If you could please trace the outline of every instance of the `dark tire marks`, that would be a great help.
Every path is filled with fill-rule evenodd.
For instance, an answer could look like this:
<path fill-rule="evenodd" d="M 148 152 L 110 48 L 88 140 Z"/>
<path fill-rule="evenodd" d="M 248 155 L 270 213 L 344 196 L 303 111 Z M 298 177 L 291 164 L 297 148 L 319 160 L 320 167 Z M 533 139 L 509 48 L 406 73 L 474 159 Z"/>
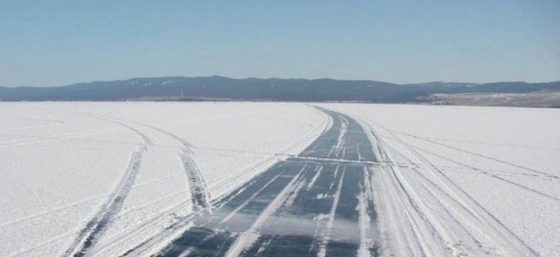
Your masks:
<path fill-rule="evenodd" d="M 91 247 L 93 247 L 102 236 L 114 217 L 119 213 L 122 208 L 124 201 L 128 195 L 138 173 L 142 157 L 142 153 L 146 149 L 143 147 L 132 154 L 127 168 L 121 180 L 109 199 L 106 201 L 98 212 L 87 224 L 81 231 L 70 247 L 65 253 L 64 256 L 73 256 L 77 257 L 86 256 Z"/>
<path fill-rule="evenodd" d="M 172 138 L 181 144 L 181 149 L 178 154 L 187 178 L 187 182 L 195 212 L 199 213 L 203 212 L 208 213 L 212 213 L 212 207 L 209 193 L 206 187 L 206 183 L 195 163 L 191 157 L 194 146 L 189 142 L 183 138 L 171 132 L 155 126 L 133 121 L 125 121 L 127 122 L 142 126 L 159 132 Z"/>
<path fill-rule="evenodd" d="M 377 161 L 368 137 L 359 124 L 351 118 L 338 113 L 318 108 L 332 118 L 332 126 L 327 129 L 299 155 L 278 163 L 223 199 L 209 215 L 195 217 L 194 225 L 186 230 L 155 256 L 229 256 L 355 256 L 359 253 L 374 256 L 378 254 L 377 246 L 372 241 L 376 216 L 371 193 L 368 193 L 370 170 L 366 168 Z M 365 224 L 366 229 L 359 228 Z"/>
<path fill-rule="evenodd" d="M 137 176 L 140 166 L 143 154 L 147 149 L 147 145 L 153 145 L 152 140 L 140 131 L 124 123 L 103 117 L 88 115 L 88 117 L 119 125 L 133 132 L 142 138 L 144 145 L 140 146 L 138 150 L 132 153 L 126 169 L 119 182 L 110 196 L 100 209 L 79 233 L 63 256 L 86 256 L 88 252 L 98 241 L 103 235 L 115 216 L 119 213 L 126 199 Z"/>

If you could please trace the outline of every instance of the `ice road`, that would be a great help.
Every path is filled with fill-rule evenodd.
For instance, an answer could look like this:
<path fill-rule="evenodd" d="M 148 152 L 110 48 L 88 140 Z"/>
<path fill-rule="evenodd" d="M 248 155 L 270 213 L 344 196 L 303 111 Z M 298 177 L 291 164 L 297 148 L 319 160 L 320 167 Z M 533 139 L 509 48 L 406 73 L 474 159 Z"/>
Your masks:
<path fill-rule="evenodd" d="M 156 256 L 363 256 L 376 255 L 377 250 L 374 237 L 376 216 L 373 199 L 369 183 L 370 166 L 378 164 L 366 134 L 358 123 L 349 117 L 336 112 L 326 111 L 332 118 L 332 125 L 300 154 L 278 163 L 228 196 L 213 210 L 199 214 L 194 221 L 194 225 L 161 251 Z"/>

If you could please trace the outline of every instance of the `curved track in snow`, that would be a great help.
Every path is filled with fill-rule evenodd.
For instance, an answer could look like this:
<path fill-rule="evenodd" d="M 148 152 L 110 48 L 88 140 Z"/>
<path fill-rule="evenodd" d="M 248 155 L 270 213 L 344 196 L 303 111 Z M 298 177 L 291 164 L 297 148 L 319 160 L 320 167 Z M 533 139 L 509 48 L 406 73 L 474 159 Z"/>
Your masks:
<path fill-rule="evenodd" d="M 195 213 L 201 213 L 201 211 L 209 214 L 212 210 L 212 206 L 210 203 L 211 199 L 204 179 L 195 163 L 191 157 L 192 151 L 194 147 L 191 143 L 179 136 L 173 133 L 158 127 L 142 123 L 130 121 L 126 121 L 132 123 L 152 129 L 168 136 L 172 138 L 181 144 L 181 148 L 178 154 L 180 158 L 187 180 L 188 188 L 190 192 L 190 198 L 192 202 Z"/>
<path fill-rule="evenodd" d="M 100 237 L 103 235 L 111 221 L 120 211 L 126 198 L 129 193 L 138 173 L 143 153 L 147 150 L 147 146 L 153 145 L 152 140 L 140 131 L 121 122 L 105 118 L 90 116 L 93 118 L 116 124 L 133 132 L 142 138 L 143 144 L 139 149 L 132 153 L 126 169 L 119 182 L 108 199 L 102 206 L 100 210 L 95 214 L 81 231 L 66 251 L 64 256 L 72 256 L 76 257 L 87 256 L 91 247 L 95 245 Z"/>
<path fill-rule="evenodd" d="M 223 199 L 211 215 L 195 218 L 192 226 L 180 233 L 166 246 L 155 255 L 159 256 L 349 256 L 369 256 L 376 255 L 378 250 L 375 238 L 375 225 L 376 215 L 371 191 L 369 162 L 377 161 L 367 136 L 359 124 L 349 117 L 338 113 L 322 110 L 332 118 L 332 125 L 297 157 L 278 162 L 272 167 Z M 342 163 L 331 160 L 344 160 Z"/>
<path fill-rule="evenodd" d="M 187 141 L 170 132 L 154 126 L 128 121 L 117 122 L 141 135 L 146 146 L 152 144 L 148 137 L 126 124 L 133 124 L 152 129 L 168 136 L 180 143 L 178 155 L 181 159 L 187 180 L 190 197 L 183 202 L 166 210 L 125 233 L 123 239 L 135 233 L 140 233 L 152 223 L 187 205 L 193 206 L 193 213 L 180 217 L 161 231 L 128 251 L 123 256 L 157 256 L 161 257 L 186 256 L 258 256 L 262 257 L 283 256 L 358 256 L 540 256 L 531 247 L 426 157 L 430 151 L 403 141 L 392 131 L 368 121 L 371 126 L 343 114 L 315 107 L 329 117 L 329 126 L 306 148 L 299 155 L 273 154 L 279 161 L 232 192 L 222 197 L 211 199 L 205 182 L 191 157 L 194 147 Z M 137 172 L 143 149 L 137 155 L 133 155 L 126 174 L 110 199 L 80 234 L 67 254 L 75 256 L 96 255 L 95 251 L 87 252 L 103 234 L 105 227 L 119 211 Z M 559 199 L 534 189 L 518 184 L 490 171 L 481 170 L 448 157 L 438 156 L 461 166 L 544 197 L 558 204 Z M 557 178 L 547 173 L 507 162 L 507 165 L 525 170 L 529 175 L 552 179 Z M 493 161 L 505 163 L 499 159 L 483 156 Z M 377 133 L 377 129 L 383 129 L 383 135 Z M 107 247 L 120 241 L 110 242 Z M 466 152 L 481 157 L 478 153 Z"/>

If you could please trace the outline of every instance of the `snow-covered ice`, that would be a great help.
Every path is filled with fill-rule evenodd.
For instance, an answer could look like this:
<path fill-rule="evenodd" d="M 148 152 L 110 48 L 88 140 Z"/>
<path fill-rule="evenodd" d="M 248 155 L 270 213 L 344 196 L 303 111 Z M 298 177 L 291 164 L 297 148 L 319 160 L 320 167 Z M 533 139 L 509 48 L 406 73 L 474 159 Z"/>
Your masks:
<path fill-rule="evenodd" d="M 44 103 L 0 103 L 0 256 L 73 256 L 78 250 L 93 256 L 117 256 L 144 242 L 160 242 L 165 245 L 192 224 L 191 214 L 212 214 L 215 203 L 279 161 L 297 156 L 334 122 L 327 115 L 310 105 L 298 103 L 268 103 L 78 102 Z M 560 110 L 546 109 L 369 104 L 332 104 L 314 104 L 341 113 L 356 120 L 369 135 L 377 161 L 363 161 L 358 148 L 359 165 L 366 165 L 363 185 L 356 185 L 359 249 L 356 256 L 370 256 L 368 249 L 379 243 L 379 254 L 386 256 L 560 256 Z M 304 180 L 294 176 L 242 236 L 237 239 L 229 254 L 236 255 L 259 239 L 258 231 L 275 213 L 280 205 L 292 205 L 298 192 L 308 192 L 328 171 L 317 167 L 316 174 Z M 311 222 L 324 223 L 327 229 L 315 233 L 323 256 L 327 243 L 337 237 L 330 229 L 341 225 L 334 215 L 339 200 L 341 183 L 331 184 L 333 194 L 318 194 L 317 198 L 333 202 L 330 211 L 313 218 Z M 355 132 L 346 118 L 341 115 L 340 136 L 333 139 L 334 149 L 339 152 L 347 142 L 341 135 Z M 378 219 L 372 221 L 366 213 L 372 206 L 368 199 L 373 199 Z M 299 161 L 332 161 L 312 155 L 297 157 Z M 236 210 L 222 219 L 229 220 Z M 238 207 L 243 208 L 253 197 Z"/>
<path fill-rule="evenodd" d="M 108 256 L 128 247 L 148 237 L 182 215 L 188 214 L 192 207 L 191 195 L 186 170 L 182 163 L 181 156 L 185 142 L 193 146 L 189 153 L 205 181 L 206 191 L 210 201 L 215 201 L 286 155 L 298 153 L 322 131 L 328 120 L 312 108 L 299 104 L 233 103 L 135 103 L 0 103 L 0 202 L 0 256 L 62 256 L 85 226 L 109 200 L 126 173 L 132 154 L 145 147 L 136 176 L 121 209 L 112 216 L 111 225 L 107 227 L 91 251 L 97 255 Z"/>
<path fill-rule="evenodd" d="M 407 167 L 397 167 L 396 178 L 385 177 L 392 172 L 378 172 L 373 179 L 374 189 L 377 194 L 376 202 L 380 210 L 380 225 L 388 247 L 399 249 L 398 245 L 412 236 L 416 242 L 418 237 L 428 240 L 434 236 L 410 235 L 403 227 L 407 218 L 400 212 L 409 211 L 410 217 L 417 214 L 402 206 L 391 206 L 399 194 L 389 182 L 393 180 L 408 183 L 403 191 L 415 198 L 409 208 L 418 208 L 423 216 L 413 220 L 433 218 L 425 224 L 437 232 L 456 254 L 473 252 L 469 248 L 468 237 L 480 238 L 491 236 L 487 241 L 475 242 L 488 247 L 487 252 L 478 255 L 490 253 L 503 256 L 523 249 L 492 249 L 502 244 L 510 244 L 511 248 L 524 244 L 534 252 L 526 253 L 544 256 L 560 256 L 560 157 L 560 110 L 550 109 L 404 105 L 360 104 L 325 104 L 324 107 L 350 115 L 375 130 L 385 149 L 396 162 L 408 163 Z M 396 251 L 396 255 L 414 256 L 409 252 Z M 469 211 L 481 217 L 471 217 Z"/>

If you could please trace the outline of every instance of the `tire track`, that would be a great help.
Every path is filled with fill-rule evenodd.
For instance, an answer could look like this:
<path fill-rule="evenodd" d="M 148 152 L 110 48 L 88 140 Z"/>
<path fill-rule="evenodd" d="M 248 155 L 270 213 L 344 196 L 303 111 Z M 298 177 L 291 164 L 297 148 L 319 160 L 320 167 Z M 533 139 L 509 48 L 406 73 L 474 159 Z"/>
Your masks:
<path fill-rule="evenodd" d="M 532 188 L 510 180 L 484 170 L 475 167 L 465 163 L 451 159 L 446 157 L 421 148 L 408 145 L 411 147 L 418 150 L 423 152 L 443 159 L 460 165 L 478 173 L 483 174 L 490 177 L 512 185 L 528 191 L 557 202 L 560 202 L 560 198 L 552 196 Z M 435 166 L 432 163 L 431 166 Z"/>
<path fill-rule="evenodd" d="M 203 212 L 212 213 L 212 206 L 210 200 L 210 195 L 207 189 L 205 181 L 194 161 L 191 157 L 194 147 L 191 143 L 175 134 L 158 127 L 134 121 L 130 121 L 126 120 L 126 122 L 132 123 L 152 129 L 168 136 L 172 138 L 181 144 L 181 149 L 178 154 L 182 164 L 187 180 L 188 187 L 191 194 L 191 199 L 193 202 L 193 207 L 196 213 Z"/>
<path fill-rule="evenodd" d="M 188 229 L 194 216 L 190 215 L 186 217 L 180 218 L 171 225 L 166 228 L 155 235 L 143 241 L 128 251 L 122 254 L 121 257 L 130 256 L 145 256 L 156 246 L 168 240 L 176 237 L 175 234 L 181 231 Z M 228 195 L 220 198 L 212 199 L 211 203 L 216 212 L 225 207 L 225 204 L 243 192 L 248 187 L 264 176 L 264 172 L 256 175 L 253 179 L 244 183 Z M 283 147 L 275 153 L 288 151 L 295 147 L 299 146 L 301 143 L 317 133 L 319 129 L 325 132 L 325 127 L 329 127 L 330 120 L 330 116 L 325 114 L 325 118 L 322 124 L 299 139 Z M 147 227 L 151 224 L 179 210 L 180 205 L 176 207 L 168 211 L 161 212 L 152 220 L 145 223 L 142 227 L 135 229 L 136 233 Z M 265 158 L 254 163 L 243 169 L 243 171 L 247 171 L 255 167 L 272 160 L 272 158 L 278 158 L 278 154 L 271 153 L 272 157 L 268 156 Z M 127 234 L 123 237 L 130 237 L 132 232 Z M 285 157 L 289 157 L 293 155 L 287 155 L 279 154 Z M 224 180 L 231 179 L 228 175 Z M 224 186 L 222 184 L 212 186 Z M 123 240 L 126 238 L 122 238 L 118 240 Z M 190 200 L 192 207 L 192 201 Z"/>
<path fill-rule="evenodd" d="M 280 162 L 224 198 L 221 205 L 209 217 L 195 217 L 193 226 L 174 238 L 167 238 L 165 243 L 159 242 L 159 246 L 166 245 L 158 252 L 152 254 L 156 256 L 250 256 L 258 253 L 259 256 L 276 256 L 280 253 L 286 256 L 296 253 L 302 253 L 314 247 L 314 224 L 322 224 L 322 220 L 314 218 L 332 201 L 322 194 L 316 195 L 321 191 L 335 190 L 329 186 L 334 178 L 330 173 L 322 172 L 325 176 L 316 179 L 313 191 L 305 190 L 307 184 L 311 182 L 319 168 L 324 165 L 331 167 L 338 165 L 344 165 L 350 168 L 344 178 L 340 194 L 341 204 L 339 208 L 335 208 L 336 214 L 333 218 L 333 239 L 329 239 L 325 249 L 327 256 L 346 253 L 342 256 L 367 255 L 377 255 L 373 239 L 366 235 L 373 227 L 375 218 L 372 199 L 367 200 L 362 181 L 366 177 L 362 168 L 367 162 L 375 159 L 371 152 L 363 149 L 357 150 L 356 143 L 367 137 L 362 131 L 362 137 L 352 134 L 344 135 L 347 127 L 358 125 L 349 118 L 345 120 L 342 114 L 328 112 L 330 116 L 336 119 L 336 125 L 326 131 L 301 153 L 302 158 L 290 158 Z M 281 229 L 277 223 L 293 218 L 305 223 L 305 227 L 294 227 L 295 223 Z M 316 159 L 314 156 L 321 158 L 329 157 L 344 158 L 352 161 L 345 163 L 334 163 Z M 137 255 L 147 251 L 134 249 L 126 255 Z M 312 202 L 322 203 L 317 208 L 305 205 Z M 359 160 L 362 153 L 369 154 L 366 160 Z M 366 228 L 360 229 L 359 224 L 372 223 Z M 292 229 L 297 230 L 298 236 L 291 236 Z M 153 240 L 148 240 L 147 246 L 156 244 Z M 356 188 L 356 182 L 361 185 Z M 288 242 L 288 247 L 282 246 Z"/>
<path fill-rule="evenodd" d="M 193 208 L 196 213 L 212 213 L 212 205 L 210 201 L 210 195 L 207 189 L 206 183 L 194 161 L 191 157 L 194 147 L 191 143 L 175 134 L 163 129 L 151 125 L 135 122 L 138 124 L 150 128 L 166 135 L 178 141 L 183 146 L 179 154 L 183 168 L 187 177 L 187 181 L 193 203 Z"/>
<path fill-rule="evenodd" d="M 102 237 L 107 227 L 115 216 L 121 209 L 125 200 L 128 195 L 137 175 L 140 166 L 142 155 L 146 148 L 142 147 L 141 149 L 133 153 L 132 154 L 127 168 L 123 177 L 109 199 L 102 207 L 100 211 L 88 222 L 86 226 L 79 234 L 70 247 L 63 256 L 72 256 L 77 257 L 86 256 L 90 248 L 96 244 L 100 237 Z"/>
<path fill-rule="evenodd" d="M 111 123 L 115 124 L 128 129 L 130 130 L 142 138 L 142 139 L 146 145 L 154 145 L 152 141 L 149 137 L 139 130 L 124 123 L 115 118 L 111 117 L 102 116 L 98 115 L 87 114 L 84 116 L 91 118 Z"/>
<path fill-rule="evenodd" d="M 460 161 L 455 160 L 433 152 L 420 147 L 414 146 L 410 144 L 400 141 L 399 143 L 411 149 L 419 155 L 418 151 L 431 155 L 467 168 L 467 171 L 471 171 L 488 176 L 488 177 L 499 180 L 517 187 L 539 195 L 553 201 L 560 202 L 560 198 L 547 194 L 532 188 L 516 182 L 510 180 L 499 175 L 493 174 L 492 171 L 478 168 Z M 540 175 L 526 174 L 522 173 L 510 172 L 503 172 L 508 174 L 517 175 L 521 175 L 535 177 L 541 177 Z M 430 162 L 430 166 L 437 167 L 441 167 Z M 409 158 L 408 160 L 410 163 L 414 163 Z M 405 155 L 401 154 L 405 159 Z"/>
<path fill-rule="evenodd" d="M 430 162 L 422 156 L 420 154 L 419 157 L 423 159 L 437 172 L 442 176 L 449 182 L 458 190 L 467 197 L 470 201 L 474 203 L 477 209 L 481 210 L 481 214 L 480 211 L 477 216 L 484 215 L 483 217 L 482 224 L 490 225 L 495 232 L 503 238 L 500 239 L 506 242 L 504 246 L 517 247 L 516 251 L 519 256 L 540 256 L 537 252 L 533 250 L 530 246 L 495 216 L 492 214 L 469 194 L 457 184 L 442 171 L 436 167 Z M 517 248 L 518 244 L 521 248 Z M 511 242 L 512 239 L 515 242 Z"/>
<path fill-rule="evenodd" d="M 532 168 L 517 164 L 502 160 L 497 158 L 484 155 L 478 153 L 463 149 L 453 146 L 441 143 L 433 140 L 418 136 L 399 131 L 385 128 L 391 134 L 394 132 L 410 137 L 414 138 L 430 143 L 444 147 L 453 150 L 461 152 L 482 158 L 486 159 L 506 165 L 517 168 L 536 173 L 555 179 L 560 179 L 560 177 L 556 175 L 551 174 L 547 172 L 537 170 Z"/>
<path fill-rule="evenodd" d="M 190 215 L 182 219 L 180 219 L 159 233 L 149 238 L 120 256 L 122 257 L 131 256 L 141 256 L 145 255 L 153 249 L 157 245 L 163 242 L 171 240 L 177 237 L 176 232 L 184 233 L 185 229 L 189 229 L 194 215 Z M 257 183 L 262 183 L 259 181 L 266 181 L 269 175 L 261 174 L 253 180 L 246 183 L 240 187 L 229 196 L 219 201 L 214 201 L 214 205 L 216 206 L 216 212 L 220 212 L 221 208 L 228 208 L 225 204 L 241 194 L 246 194 L 246 188 Z M 279 173 L 270 181 L 259 186 L 259 189 L 252 193 L 248 198 L 253 198 L 281 175 Z M 206 223 L 201 225 L 206 227 Z"/>
<path fill-rule="evenodd" d="M 189 224 L 193 224 L 185 219 L 177 221 L 159 233 L 145 240 L 134 248 L 123 254 L 123 256 L 138 256 L 147 254 L 153 247 L 171 239 L 175 238 L 174 234 L 189 228 Z M 317 133 L 321 129 L 325 132 L 325 125 L 329 125 L 331 119 L 329 115 L 324 114 L 324 119 L 320 127 L 319 125 L 301 138 L 277 151 L 273 156 L 265 158 L 264 162 L 270 162 L 271 158 L 276 159 L 280 157 L 289 157 L 292 155 L 279 156 L 277 152 L 285 152 L 300 145 L 301 143 Z M 262 180 L 263 176 L 266 177 L 264 173 L 262 173 L 257 175 L 254 179 L 246 182 L 240 187 L 228 195 L 224 197 L 210 201 L 213 207 L 215 204 L 218 212 L 221 207 L 230 208 L 224 204 L 230 201 L 232 198 L 244 193 L 244 188 L 254 184 L 256 180 Z M 172 134 L 167 131 L 151 126 L 146 126 L 170 136 L 180 142 L 181 142 L 184 147 L 183 149 L 190 150 L 193 146 L 184 142 L 187 142 Z M 191 167 L 189 159 L 184 160 L 185 166 Z M 187 151 L 182 151 L 182 155 L 187 154 Z M 199 174 L 196 169 L 192 169 Z M 192 218 L 193 215 L 187 216 Z M 144 126 L 146 124 L 138 124 Z M 257 163 L 261 163 L 264 161 L 260 161 Z M 250 167 L 254 167 L 253 163 Z"/>
<path fill-rule="evenodd" d="M 436 204 L 446 213 L 450 220 L 451 221 L 446 223 L 447 230 L 450 230 L 455 233 L 463 233 L 467 238 L 460 239 L 455 237 L 455 241 L 461 243 L 454 243 L 455 249 L 456 249 L 454 255 L 459 255 L 466 254 L 464 244 L 467 239 L 471 245 L 473 244 L 480 247 L 470 247 L 471 251 L 475 251 L 474 255 L 478 256 L 485 255 L 489 251 L 487 246 L 485 249 L 479 239 L 466 227 L 471 226 L 478 227 L 473 222 L 465 219 L 461 219 L 458 215 L 462 213 L 468 213 L 473 218 L 479 220 L 480 215 L 476 214 L 472 209 L 466 206 L 451 195 L 441 187 L 424 175 L 422 171 L 415 167 L 411 167 L 416 173 L 425 183 L 423 183 L 416 179 L 420 184 L 421 187 L 434 199 Z M 387 145 L 403 158 L 411 162 L 413 162 L 403 154 L 394 148 Z M 441 194 L 451 201 L 456 205 L 452 206 L 444 202 Z M 434 191 L 437 190 L 440 194 L 438 194 Z M 462 210 L 457 210 L 458 208 Z"/>
<path fill-rule="evenodd" d="M 453 187 L 455 190 L 450 189 L 454 196 L 436 184 L 425 175 L 426 170 L 421 171 L 414 167 L 415 173 L 416 174 L 433 186 L 445 196 L 453 202 L 455 207 L 449 205 L 445 206 L 439 197 L 434 197 L 446 210 L 449 215 L 450 219 L 457 221 L 461 220 L 475 222 L 475 225 L 471 224 L 478 232 L 486 235 L 481 239 L 474 238 L 474 242 L 481 247 L 484 239 L 494 241 L 503 247 L 501 250 L 508 252 L 508 256 L 539 256 L 527 243 L 522 240 L 464 190 L 428 160 L 416 151 L 414 147 L 404 142 L 394 135 L 390 130 L 386 129 L 393 138 L 408 148 L 410 152 L 439 175 L 439 178 L 444 185 Z M 471 237 L 475 236 L 469 232 L 469 230 L 462 221 L 461 223 L 462 229 L 468 233 Z M 413 162 L 403 154 L 393 148 L 398 153 L 410 162 Z M 459 208 L 452 215 L 449 208 Z M 473 203 L 472 207 L 467 206 L 467 202 Z M 482 231 L 478 231 L 479 228 L 487 228 Z M 456 194 L 457 190 L 463 197 Z M 429 188 L 429 193 L 434 193 Z M 456 217 L 456 215 L 461 215 L 461 217 Z M 487 251 L 486 254 L 492 254 Z M 424 184 L 425 187 L 429 185 Z"/>
<path fill-rule="evenodd" d="M 188 199 L 158 213 L 153 217 L 130 230 L 115 236 L 115 238 L 105 245 L 95 249 L 94 254 L 99 253 L 113 246 L 118 244 L 134 235 L 136 235 L 149 228 L 157 222 L 164 220 L 166 218 L 173 218 L 172 216 L 186 206 L 192 206 L 192 201 Z M 143 256 L 143 253 L 149 250 L 152 245 L 163 240 L 179 230 L 184 228 L 193 219 L 192 215 L 181 217 L 174 217 L 174 223 L 168 226 L 161 232 L 147 239 L 120 256 Z"/>
<path fill-rule="evenodd" d="M 72 256 L 77 257 L 87 256 L 90 250 L 104 234 L 107 228 L 111 223 L 113 219 L 121 210 L 125 200 L 128 195 L 137 176 L 140 166 L 143 154 L 147 149 L 147 145 L 153 145 L 153 142 L 142 132 L 124 123 L 104 118 L 87 115 L 89 117 L 113 123 L 126 128 L 132 131 L 141 137 L 145 144 L 132 153 L 126 169 L 120 181 L 107 201 L 103 204 L 101 208 L 79 233 L 64 254 L 64 257 Z"/>

